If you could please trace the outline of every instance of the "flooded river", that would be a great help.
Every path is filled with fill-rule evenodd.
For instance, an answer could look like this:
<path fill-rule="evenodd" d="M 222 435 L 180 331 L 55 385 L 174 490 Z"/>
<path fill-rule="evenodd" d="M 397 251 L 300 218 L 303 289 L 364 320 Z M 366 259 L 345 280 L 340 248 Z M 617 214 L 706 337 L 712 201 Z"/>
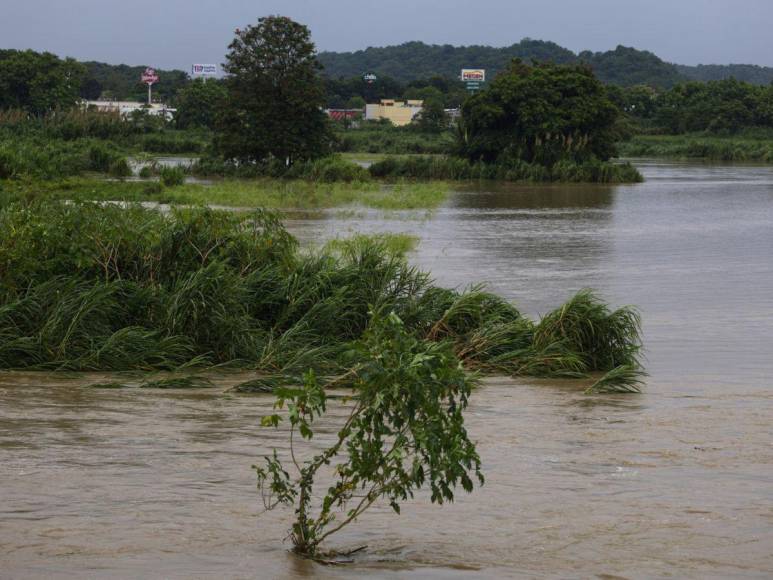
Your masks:
<path fill-rule="evenodd" d="M 188 392 L 87 389 L 83 377 L 0 373 L 0 578 L 376 578 L 626 577 L 773 577 L 773 168 L 637 161 L 648 182 L 630 186 L 486 186 L 453 193 L 447 205 L 431 214 L 327 211 L 315 219 L 289 220 L 289 228 L 305 241 L 360 231 L 403 231 L 422 239 L 411 260 L 450 287 L 483 281 L 532 316 L 548 311 L 582 287 L 594 287 L 613 304 L 637 304 L 642 311 L 649 378 L 644 395 L 584 397 L 575 385 L 562 381 L 491 379 L 474 395 L 468 415 L 469 431 L 478 444 L 487 479 L 486 486 L 448 506 L 432 506 L 421 495 L 398 515 L 380 506 L 334 538 L 329 547 L 370 546 L 352 565 L 328 567 L 295 558 L 283 541 L 291 513 L 263 513 L 250 467 L 269 447 L 286 445 L 280 434 L 257 426 L 270 407 L 271 397 L 223 394 L 222 389 Z"/>

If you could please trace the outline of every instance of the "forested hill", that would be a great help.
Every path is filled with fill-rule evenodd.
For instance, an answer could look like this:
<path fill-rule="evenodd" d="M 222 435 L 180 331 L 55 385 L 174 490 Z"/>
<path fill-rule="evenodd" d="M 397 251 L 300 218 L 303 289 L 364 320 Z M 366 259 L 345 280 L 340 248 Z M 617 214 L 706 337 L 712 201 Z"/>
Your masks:
<path fill-rule="evenodd" d="M 360 76 L 366 72 L 373 72 L 402 82 L 439 76 L 454 78 L 459 76 L 461 68 L 485 68 L 492 72 L 504 69 L 512 58 L 547 60 L 557 63 L 566 63 L 574 61 L 577 57 L 574 53 L 551 42 L 525 40 L 504 49 L 477 45 L 457 47 L 449 45 L 429 45 L 422 42 L 409 42 L 400 45 L 376 48 L 372 47 L 354 52 L 320 52 L 319 59 L 325 68 L 324 73 L 332 78 Z"/>
<path fill-rule="evenodd" d="M 324 73 L 333 78 L 359 76 L 366 72 L 372 72 L 404 82 L 428 78 L 435 75 L 451 78 L 458 77 L 461 68 L 485 68 L 490 77 L 507 65 L 513 57 L 529 61 L 549 61 L 557 63 L 588 62 L 603 82 L 626 86 L 642 84 L 665 88 L 682 81 L 719 79 L 733 76 L 737 79 L 759 84 L 768 84 L 773 76 L 773 68 L 748 65 L 703 65 L 695 67 L 677 65 L 665 62 L 651 52 L 620 46 L 614 50 L 596 53 L 585 51 L 577 54 L 552 42 L 527 39 L 507 47 L 431 45 L 420 42 L 409 42 L 400 45 L 367 49 L 353 52 L 321 52 L 319 58 L 325 68 Z"/>

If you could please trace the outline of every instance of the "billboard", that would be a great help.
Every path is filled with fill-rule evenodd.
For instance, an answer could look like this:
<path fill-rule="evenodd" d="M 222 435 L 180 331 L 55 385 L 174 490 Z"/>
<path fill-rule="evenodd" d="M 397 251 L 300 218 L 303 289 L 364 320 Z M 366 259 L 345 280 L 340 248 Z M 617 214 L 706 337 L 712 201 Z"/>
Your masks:
<path fill-rule="evenodd" d="M 485 69 L 461 69 L 461 80 L 464 82 L 485 82 Z"/>
<path fill-rule="evenodd" d="M 141 76 L 141 82 L 150 85 L 158 82 L 159 78 L 154 68 L 149 67 L 144 70 Z"/>
<path fill-rule="evenodd" d="M 218 66 L 215 64 L 193 64 L 191 68 L 192 75 L 197 76 L 216 76 L 218 73 Z"/>

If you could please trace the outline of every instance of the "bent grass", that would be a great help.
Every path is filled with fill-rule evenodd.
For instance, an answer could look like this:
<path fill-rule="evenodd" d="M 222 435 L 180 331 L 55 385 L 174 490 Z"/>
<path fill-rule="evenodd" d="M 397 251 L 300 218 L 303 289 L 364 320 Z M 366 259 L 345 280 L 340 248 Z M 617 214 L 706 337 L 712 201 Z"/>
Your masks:
<path fill-rule="evenodd" d="M 459 292 L 434 286 L 428 274 L 410 266 L 404 256 L 416 240 L 404 235 L 359 235 L 347 240 L 337 240 L 318 252 L 303 252 L 275 214 L 261 210 L 248 214 L 199 208 L 162 212 L 133 205 L 46 202 L 28 204 L 12 203 L 0 212 L 0 291 L 0 368 L 90 371 L 175 371 L 217 367 L 251 369 L 269 377 L 236 390 L 263 391 L 294 382 L 310 368 L 322 376 L 345 374 L 359 363 L 351 357 L 352 345 L 368 331 L 375 313 L 391 312 L 404 321 L 407 330 L 422 341 L 450 344 L 460 364 L 470 371 L 514 376 L 589 377 L 595 373 L 608 373 L 589 392 L 639 389 L 639 315 L 630 307 L 611 310 L 590 291 L 583 291 L 538 322 L 527 319 L 509 302 L 478 287 Z M 206 386 L 202 381 L 176 374 L 174 379 L 146 382 L 145 388 L 190 388 Z"/>
<path fill-rule="evenodd" d="M 222 180 L 210 184 L 186 183 L 166 188 L 155 182 L 121 181 L 110 182 L 85 178 L 72 178 L 55 181 L 4 182 L 1 188 L 16 198 L 69 199 L 104 201 L 149 202 L 220 206 L 239 208 L 302 209 L 320 209 L 356 206 L 385 210 L 435 209 L 447 199 L 449 188 L 447 183 L 440 181 L 417 183 L 407 181 L 384 185 L 377 182 L 327 183 L 309 181 L 264 178 L 255 180 Z"/>

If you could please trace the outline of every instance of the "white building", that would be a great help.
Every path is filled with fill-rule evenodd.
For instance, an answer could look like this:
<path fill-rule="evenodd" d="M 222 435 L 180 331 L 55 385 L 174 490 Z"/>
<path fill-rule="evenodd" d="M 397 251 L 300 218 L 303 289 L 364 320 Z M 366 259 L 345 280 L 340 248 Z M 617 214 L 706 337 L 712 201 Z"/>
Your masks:
<path fill-rule="evenodd" d="M 130 101 L 124 101 L 90 100 L 88 101 L 83 101 L 83 106 L 87 109 L 93 108 L 99 111 L 108 112 L 118 112 L 123 116 L 127 116 L 138 110 L 143 110 L 152 115 L 163 116 L 167 121 L 171 121 L 176 113 L 176 109 L 167 107 L 165 104 L 155 103 L 149 106 L 145 103 Z"/>

